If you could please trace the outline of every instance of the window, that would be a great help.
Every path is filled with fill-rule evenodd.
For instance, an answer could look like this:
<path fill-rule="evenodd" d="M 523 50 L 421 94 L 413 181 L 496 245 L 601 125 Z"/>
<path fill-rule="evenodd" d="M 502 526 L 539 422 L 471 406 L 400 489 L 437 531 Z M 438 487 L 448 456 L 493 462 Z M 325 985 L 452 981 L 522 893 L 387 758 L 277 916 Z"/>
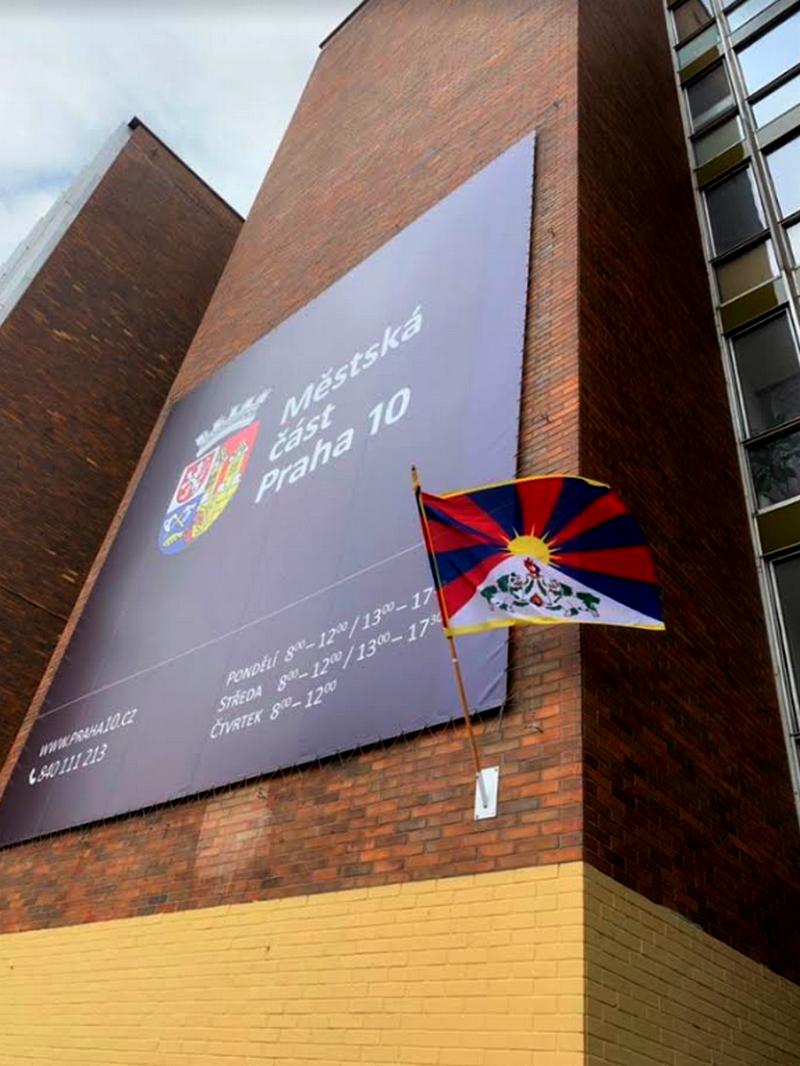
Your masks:
<path fill-rule="evenodd" d="M 713 23 L 704 31 L 693 38 L 686 44 L 677 49 L 678 65 L 680 69 L 684 68 L 719 42 L 719 30 L 717 24 Z"/>
<path fill-rule="evenodd" d="M 689 85 L 686 91 L 688 105 L 694 129 L 724 111 L 732 102 L 732 94 L 725 67 L 721 64 Z"/>
<path fill-rule="evenodd" d="M 800 10 L 782 22 L 739 53 L 739 58 L 745 82 L 750 93 L 754 93 L 794 66 L 800 59 L 797 42 L 800 38 Z"/>
<path fill-rule="evenodd" d="M 774 572 L 779 596 L 790 663 L 796 686 L 800 689 L 800 556 L 794 556 L 774 564 Z"/>
<path fill-rule="evenodd" d="M 759 508 L 770 506 L 800 495 L 800 431 L 795 431 L 778 438 L 751 448 L 749 453 L 751 470 Z"/>
<path fill-rule="evenodd" d="M 717 265 L 715 269 L 721 302 L 726 302 L 768 281 L 776 275 L 777 267 L 770 240 L 765 242 L 721 264 Z"/>
<path fill-rule="evenodd" d="M 752 106 L 753 115 L 757 126 L 762 127 L 800 103 L 800 74 L 789 80 Z"/>
<path fill-rule="evenodd" d="M 768 155 L 766 159 L 773 181 L 781 213 L 784 217 L 800 210 L 800 137 L 796 137 Z"/>
<path fill-rule="evenodd" d="M 733 32 L 771 4 L 774 0 L 745 0 L 745 2 L 726 14 L 728 25 L 731 32 Z"/>
<path fill-rule="evenodd" d="M 706 24 L 712 18 L 712 13 L 709 0 L 685 0 L 685 2 L 677 6 L 672 12 L 678 41 L 681 41 Z"/>
<path fill-rule="evenodd" d="M 734 338 L 732 347 L 747 418 L 749 435 L 759 434 L 800 416 L 800 361 L 788 315 L 784 312 Z"/>
<path fill-rule="evenodd" d="M 800 266 L 800 221 L 792 225 L 787 227 L 786 231 L 790 246 L 795 266 Z"/>
<path fill-rule="evenodd" d="M 765 224 L 751 170 L 746 167 L 708 189 L 705 194 L 706 203 L 715 254 L 720 255 L 734 248 L 739 244 L 763 231 Z"/>
<path fill-rule="evenodd" d="M 709 132 L 696 139 L 693 143 L 693 147 L 696 165 L 701 166 L 733 145 L 741 141 L 743 134 L 740 120 L 738 116 L 734 116 Z"/>

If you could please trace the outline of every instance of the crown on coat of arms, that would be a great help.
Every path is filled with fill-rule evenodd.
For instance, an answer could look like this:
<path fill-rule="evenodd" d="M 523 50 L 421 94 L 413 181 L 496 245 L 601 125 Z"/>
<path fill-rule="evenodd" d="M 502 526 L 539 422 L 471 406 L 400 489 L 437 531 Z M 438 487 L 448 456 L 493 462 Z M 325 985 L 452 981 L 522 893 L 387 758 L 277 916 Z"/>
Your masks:
<path fill-rule="evenodd" d="M 195 439 L 198 458 L 210 448 L 233 432 L 247 427 L 254 421 L 259 408 L 267 398 L 272 390 L 268 388 L 256 396 L 252 396 L 241 403 L 232 407 L 228 415 L 216 420 L 210 429 L 205 431 Z"/>

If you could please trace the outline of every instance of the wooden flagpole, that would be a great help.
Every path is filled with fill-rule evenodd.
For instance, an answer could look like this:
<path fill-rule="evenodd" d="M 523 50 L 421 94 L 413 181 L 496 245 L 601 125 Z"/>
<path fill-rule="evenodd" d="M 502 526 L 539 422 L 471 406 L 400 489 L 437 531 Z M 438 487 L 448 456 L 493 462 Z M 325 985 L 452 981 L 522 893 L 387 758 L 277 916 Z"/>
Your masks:
<path fill-rule="evenodd" d="M 421 497 L 421 485 L 416 466 L 412 465 L 412 483 L 419 513 L 426 548 L 430 561 L 438 598 L 443 628 L 449 644 L 452 664 L 461 706 L 465 721 L 476 770 L 476 777 L 482 803 L 485 808 L 490 806 L 483 778 L 479 753 L 469 709 L 465 686 L 456 647 L 455 640 L 449 628 L 449 619 L 446 612 L 439 573 L 423 503 Z"/>

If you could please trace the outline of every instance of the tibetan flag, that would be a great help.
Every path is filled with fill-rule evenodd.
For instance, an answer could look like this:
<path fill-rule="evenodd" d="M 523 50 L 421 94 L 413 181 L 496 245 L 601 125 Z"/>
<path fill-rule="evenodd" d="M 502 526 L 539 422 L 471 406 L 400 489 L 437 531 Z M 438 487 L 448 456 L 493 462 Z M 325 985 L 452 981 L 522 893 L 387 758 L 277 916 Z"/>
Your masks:
<path fill-rule="evenodd" d="M 594 623 L 664 629 L 654 561 L 639 524 L 616 493 L 606 485 L 579 477 L 548 476 L 522 479 L 440 497 L 417 491 L 425 539 L 439 595 L 446 633 L 453 636 L 517 624 Z"/>

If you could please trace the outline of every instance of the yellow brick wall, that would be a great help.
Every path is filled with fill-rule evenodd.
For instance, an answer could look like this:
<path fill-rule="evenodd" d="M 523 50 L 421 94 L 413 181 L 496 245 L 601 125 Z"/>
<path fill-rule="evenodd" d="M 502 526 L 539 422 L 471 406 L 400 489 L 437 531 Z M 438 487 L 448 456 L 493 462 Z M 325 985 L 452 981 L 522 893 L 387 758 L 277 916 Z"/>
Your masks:
<path fill-rule="evenodd" d="M 680 917 L 587 867 L 586 879 L 587 1066 L 800 1066 L 800 988 L 714 939 Z"/>
<path fill-rule="evenodd" d="M 0 1065 L 69 1063 L 150 1066 L 294 1066 L 298 1064 L 434 1064 L 438 1066 L 584 1066 L 583 866 L 572 864 L 415 883 L 0 936 Z"/>
<path fill-rule="evenodd" d="M 378 1064 L 452 1066 L 800 1066 L 800 990 L 679 918 L 581 863 L 255 903 L 0 936 L 0 1066 L 61 1063 L 145 1066 L 334 1066 Z"/>

